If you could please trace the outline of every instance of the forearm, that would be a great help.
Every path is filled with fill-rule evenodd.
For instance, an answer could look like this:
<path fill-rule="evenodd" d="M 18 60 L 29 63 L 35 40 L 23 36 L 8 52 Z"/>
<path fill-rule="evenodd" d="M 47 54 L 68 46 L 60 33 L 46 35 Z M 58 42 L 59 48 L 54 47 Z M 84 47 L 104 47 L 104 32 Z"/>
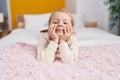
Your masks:
<path fill-rule="evenodd" d="M 41 60 L 47 62 L 53 62 L 55 58 L 55 53 L 58 46 L 58 44 L 56 42 L 52 41 L 50 41 L 47 47 L 43 49 L 40 51 L 40 55 L 39 55 Z M 39 48 L 39 50 L 40 50 L 40 49 Z"/>
<path fill-rule="evenodd" d="M 48 62 L 52 63 L 54 61 L 55 57 L 53 56 L 55 56 L 55 52 L 50 50 L 51 49 L 46 49 L 42 51 L 41 56 L 41 61 Z"/>
<path fill-rule="evenodd" d="M 61 58 L 63 62 L 63 63 L 67 63 L 70 64 L 74 63 L 74 60 L 75 58 L 73 53 L 70 49 L 67 43 L 68 42 L 61 42 L 63 43 L 59 44 L 59 47 Z"/>

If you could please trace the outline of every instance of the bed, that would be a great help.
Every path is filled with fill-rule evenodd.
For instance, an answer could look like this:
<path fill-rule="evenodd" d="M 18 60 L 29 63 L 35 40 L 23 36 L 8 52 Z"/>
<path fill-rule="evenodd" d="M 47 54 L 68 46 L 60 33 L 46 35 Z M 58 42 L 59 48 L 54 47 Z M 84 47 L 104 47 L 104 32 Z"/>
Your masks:
<path fill-rule="evenodd" d="M 36 48 L 38 41 L 40 37 L 40 30 L 46 29 L 48 24 L 47 23 L 48 18 L 50 14 L 51 13 L 46 13 L 48 14 L 33 15 L 29 14 L 22 16 L 18 16 L 17 19 L 18 28 L 13 30 L 11 33 L 0 40 L 0 80 L 120 80 L 120 37 L 117 36 L 98 28 L 84 28 L 84 23 L 80 19 L 78 23 L 76 18 L 75 30 L 77 32 L 75 33 L 78 39 L 79 45 L 79 56 L 78 60 L 76 64 L 65 64 L 57 62 L 51 63 L 38 62 L 36 59 L 36 52 L 37 52 Z M 41 23 L 37 26 L 35 25 L 39 23 Z M 35 21 L 33 20 L 39 20 L 37 21 L 33 22 Z M 35 27 L 33 29 L 32 25 L 33 26 Z M 40 19 L 35 19 L 38 18 Z"/>

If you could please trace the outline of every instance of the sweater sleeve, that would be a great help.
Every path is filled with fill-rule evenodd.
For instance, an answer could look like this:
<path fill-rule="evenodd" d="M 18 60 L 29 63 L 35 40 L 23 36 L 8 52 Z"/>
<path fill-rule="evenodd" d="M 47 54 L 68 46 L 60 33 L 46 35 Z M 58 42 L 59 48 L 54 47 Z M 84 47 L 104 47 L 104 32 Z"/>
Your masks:
<path fill-rule="evenodd" d="M 77 46 L 78 42 L 77 44 L 77 38 L 75 36 L 70 40 L 70 44 L 69 42 L 64 42 L 59 44 L 60 55 L 63 62 L 63 63 L 67 63 L 72 64 L 76 62 L 78 58 L 78 44 Z"/>
<path fill-rule="evenodd" d="M 55 54 L 56 50 L 57 50 L 58 44 L 56 42 L 52 41 L 48 41 L 46 38 L 42 37 L 39 42 L 38 46 L 37 47 L 37 59 L 40 60 L 47 62 L 53 62 L 55 57 L 54 58 Z"/>

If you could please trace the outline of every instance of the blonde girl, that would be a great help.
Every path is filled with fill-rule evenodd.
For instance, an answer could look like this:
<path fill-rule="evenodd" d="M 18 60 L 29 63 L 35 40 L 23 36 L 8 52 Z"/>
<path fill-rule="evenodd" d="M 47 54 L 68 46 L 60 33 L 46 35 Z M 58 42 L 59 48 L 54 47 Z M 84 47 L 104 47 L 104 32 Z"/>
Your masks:
<path fill-rule="evenodd" d="M 73 19 L 71 15 L 67 10 L 63 9 L 61 10 L 57 10 L 52 13 L 49 19 L 49 23 L 48 30 L 45 30 L 41 31 L 41 37 L 39 43 L 37 47 L 37 59 L 45 62 L 49 62 L 51 63 L 55 61 L 59 61 L 63 63 L 72 64 L 77 62 L 78 56 L 78 48 L 77 41 L 76 37 L 74 33 L 73 23 Z"/>

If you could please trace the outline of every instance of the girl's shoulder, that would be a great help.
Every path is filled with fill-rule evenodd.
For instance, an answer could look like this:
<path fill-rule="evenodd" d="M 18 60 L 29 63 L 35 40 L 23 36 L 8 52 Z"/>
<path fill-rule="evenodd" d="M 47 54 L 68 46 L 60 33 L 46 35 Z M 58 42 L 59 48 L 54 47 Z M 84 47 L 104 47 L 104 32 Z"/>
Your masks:
<path fill-rule="evenodd" d="M 77 39 L 76 34 L 74 34 L 69 38 L 72 39 Z"/>
<path fill-rule="evenodd" d="M 42 38 L 49 39 L 49 37 L 48 32 L 40 32 L 40 37 Z"/>
<path fill-rule="evenodd" d="M 76 35 L 74 33 L 67 41 L 68 43 L 77 42 L 78 41 Z"/>

